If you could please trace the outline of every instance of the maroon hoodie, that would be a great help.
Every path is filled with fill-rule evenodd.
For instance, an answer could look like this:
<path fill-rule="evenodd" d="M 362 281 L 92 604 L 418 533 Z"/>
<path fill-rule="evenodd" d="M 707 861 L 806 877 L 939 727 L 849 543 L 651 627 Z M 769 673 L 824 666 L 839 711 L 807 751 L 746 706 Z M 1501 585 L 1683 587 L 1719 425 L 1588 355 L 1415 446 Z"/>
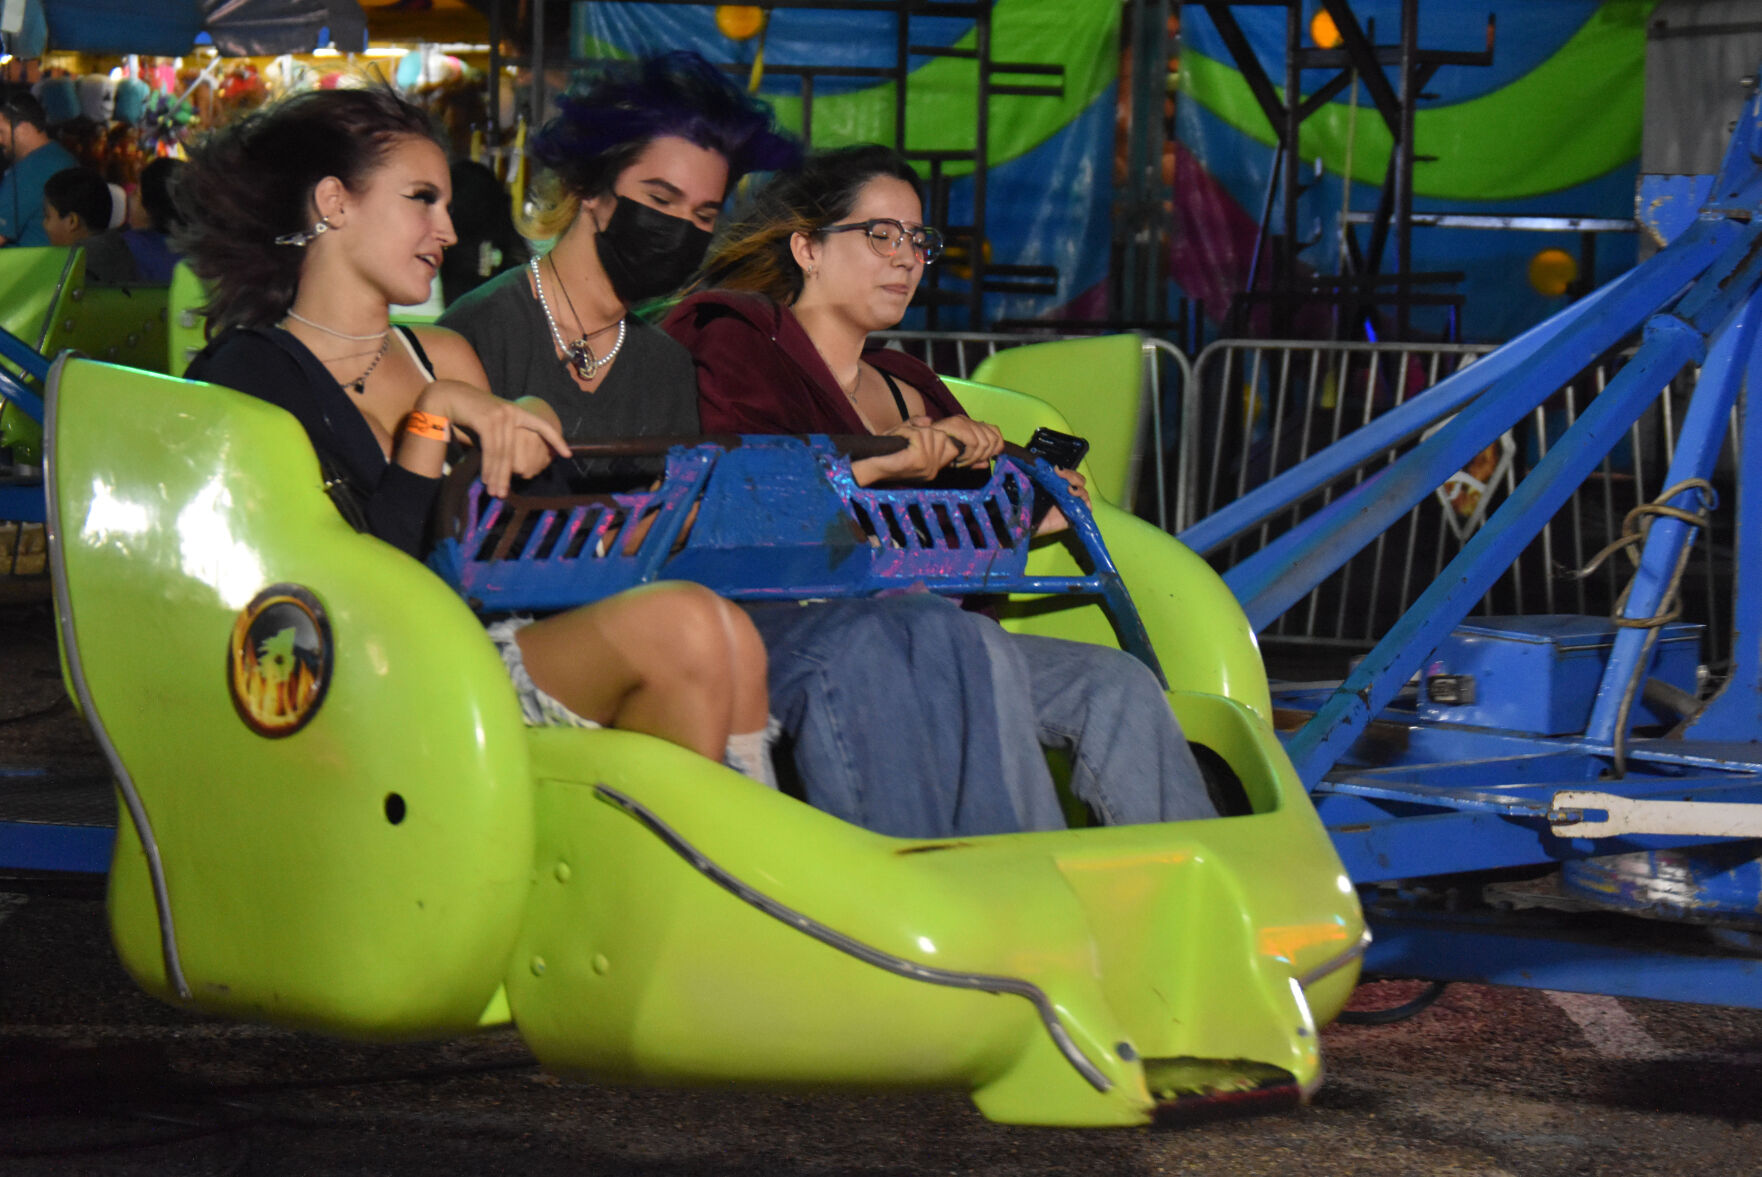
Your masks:
<path fill-rule="evenodd" d="M 704 432 L 862 434 L 868 431 L 792 311 L 761 294 L 729 291 L 707 291 L 684 298 L 665 320 L 661 328 L 690 351 L 696 368 L 701 425 Z M 959 415 L 965 412 L 931 368 L 900 351 L 872 346 L 862 356 L 871 366 L 919 389 L 931 419 Z"/>

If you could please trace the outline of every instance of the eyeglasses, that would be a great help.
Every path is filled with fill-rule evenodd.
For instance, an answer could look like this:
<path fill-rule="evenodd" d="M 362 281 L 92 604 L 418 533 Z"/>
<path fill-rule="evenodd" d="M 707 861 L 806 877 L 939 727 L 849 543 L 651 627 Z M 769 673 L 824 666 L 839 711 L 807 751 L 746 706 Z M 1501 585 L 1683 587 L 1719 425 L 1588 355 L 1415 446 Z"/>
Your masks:
<path fill-rule="evenodd" d="M 826 234 L 853 231 L 863 232 L 875 254 L 885 258 L 893 258 L 903 243 L 909 241 L 916 256 L 922 259 L 926 265 L 933 263 L 942 253 L 944 246 L 943 236 L 936 228 L 925 226 L 909 230 L 901 222 L 891 219 L 872 219 L 861 222 L 841 224 L 826 227 L 819 231 Z"/>

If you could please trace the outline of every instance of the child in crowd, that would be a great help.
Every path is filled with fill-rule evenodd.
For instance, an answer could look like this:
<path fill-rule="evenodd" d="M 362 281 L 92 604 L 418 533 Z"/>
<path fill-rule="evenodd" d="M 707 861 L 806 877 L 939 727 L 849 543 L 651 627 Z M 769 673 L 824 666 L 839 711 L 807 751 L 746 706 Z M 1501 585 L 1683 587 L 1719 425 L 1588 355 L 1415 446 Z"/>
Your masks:
<path fill-rule="evenodd" d="M 44 183 L 42 221 L 50 245 L 79 246 L 84 249 L 87 281 L 110 285 L 132 284 L 141 280 L 140 270 L 120 233 L 109 228 L 116 207 L 111 187 L 96 171 L 83 167 L 73 167 L 55 173 Z"/>

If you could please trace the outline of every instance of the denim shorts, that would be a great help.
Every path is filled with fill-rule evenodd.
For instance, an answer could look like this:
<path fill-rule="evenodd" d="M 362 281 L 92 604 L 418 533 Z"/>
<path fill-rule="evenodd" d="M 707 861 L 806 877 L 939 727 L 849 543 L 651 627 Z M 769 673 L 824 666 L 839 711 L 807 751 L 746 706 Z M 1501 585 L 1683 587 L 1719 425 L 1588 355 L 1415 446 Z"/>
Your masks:
<path fill-rule="evenodd" d="M 524 666 L 522 653 L 515 636 L 517 631 L 533 621 L 531 617 L 514 616 L 491 624 L 486 631 L 500 653 L 517 693 L 525 723 L 529 726 L 553 726 L 597 729 L 603 725 L 575 713 L 535 684 Z"/>

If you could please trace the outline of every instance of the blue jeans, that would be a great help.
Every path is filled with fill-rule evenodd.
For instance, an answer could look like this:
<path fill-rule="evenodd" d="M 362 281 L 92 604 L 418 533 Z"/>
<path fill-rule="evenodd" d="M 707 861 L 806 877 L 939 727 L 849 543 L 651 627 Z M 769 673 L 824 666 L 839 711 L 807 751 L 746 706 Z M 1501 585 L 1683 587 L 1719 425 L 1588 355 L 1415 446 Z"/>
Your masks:
<path fill-rule="evenodd" d="M 1083 643 L 1011 635 L 990 620 L 928 593 L 895 597 L 756 607 L 749 611 L 767 647 L 772 710 L 793 742 L 793 759 L 809 803 L 852 823 L 896 836 L 939 837 L 1061 828 L 1066 824 L 1041 748 L 1071 751 L 1073 791 L 1109 825 L 1215 816 L 1198 769 L 1154 676 L 1128 654 Z"/>
<path fill-rule="evenodd" d="M 1011 799 L 1013 790 L 1005 779 L 993 681 L 983 633 L 956 605 L 926 593 L 890 597 L 760 605 L 747 609 L 767 647 L 771 712 L 780 722 L 808 803 L 851 823 L 894 836 L 941 837 L 1011 832 L 1023 828 Z"/>
<path fill-rule="evenodd" d="M 1072 791 L 1107 826 L 1218 817 L 1197 762 L 1154 674 L 1134 657 L 1119 650 L 1086 643 L 1010 633 L 986 618 L 977 617 L 992 662 L 1001 741 L 1007 759 L 1004 776 L 1025 829 L 1063 828 L 1065 822 L 1041 748 L 1059 749 L 1070 753 Z"/>

